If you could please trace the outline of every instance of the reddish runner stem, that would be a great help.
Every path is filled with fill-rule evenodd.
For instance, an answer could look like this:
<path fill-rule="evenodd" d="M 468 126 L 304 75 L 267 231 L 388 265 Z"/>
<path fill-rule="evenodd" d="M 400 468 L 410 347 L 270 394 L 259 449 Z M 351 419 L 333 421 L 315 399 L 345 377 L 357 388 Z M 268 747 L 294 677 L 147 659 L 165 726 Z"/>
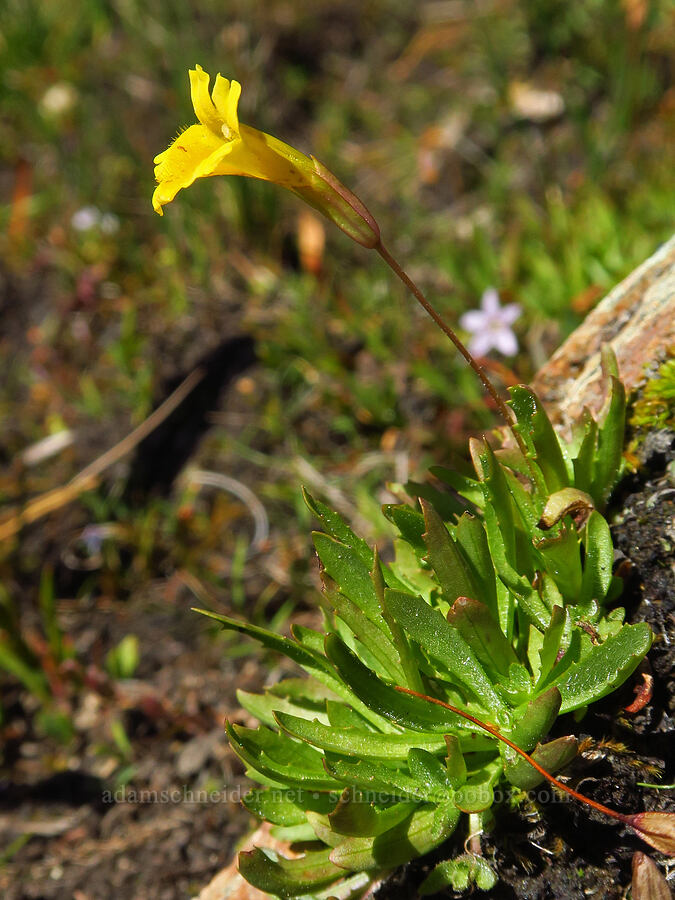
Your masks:
<path fill-rule="evenodd" d="M 550 783 L 562 791 L 608 816 L 616 819 L 625 824 L 630 824 L 629 817 L 607 807 L 576 791 L 555 778 L 540 765 L 527 753 L 510 740 L 500 733 L 498 729 L 443 701 L 401 686 L 395 686 L 397 691 L 414 696 L 440 706 L 470 721 L 499 740 L 506 744 L 524 759 Z"/>

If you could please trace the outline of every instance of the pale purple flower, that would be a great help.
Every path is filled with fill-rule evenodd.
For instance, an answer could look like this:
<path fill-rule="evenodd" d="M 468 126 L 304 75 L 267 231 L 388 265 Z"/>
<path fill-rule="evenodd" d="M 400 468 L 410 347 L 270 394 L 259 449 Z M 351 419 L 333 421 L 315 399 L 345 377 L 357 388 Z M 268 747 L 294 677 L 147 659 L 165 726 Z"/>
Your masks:
<path fill-rule="evenodd" d="M 88 231 L 95 227 L 99 224 L 101 214 L 97 207 L 89 205 L 79 209 L 71 216 L 71 226 L 78 231 Z"/>
<path fill-rule="evenodd" d="M 511 327 L 520 315 L 521 307 L 515 303 L 500 306 L 498 292 L 490 287 L 483 292 L 481 299 L 481 309 L 465 312 L 460 319 L 460 326 L 473 335 L 467 347 L 474 356 L 485 356 L 493 347 L 506 356 L 514 356 L 518 350 L 518 341 Z"/>

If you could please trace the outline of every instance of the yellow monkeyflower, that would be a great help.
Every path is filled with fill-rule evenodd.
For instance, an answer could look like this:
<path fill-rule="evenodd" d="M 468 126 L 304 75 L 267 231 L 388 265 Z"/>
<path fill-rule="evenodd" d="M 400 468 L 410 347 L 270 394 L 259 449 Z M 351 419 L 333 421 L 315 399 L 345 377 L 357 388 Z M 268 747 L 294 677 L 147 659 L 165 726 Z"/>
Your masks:
<path fill-rule="evenodd" d="M 199 124 L 192 125 L 182 132 L 166 150 L 155 158 L 155 177 L 158 183 L 152 198 L 154 210 L 162 215 L 162 207 L 173 200 L 178 191 L 189 186 L 198 178 L 217 175 L 240 175 L 273 182 L 292 191 L 330 219 L 355 240 L 367 247 L 376 247 L 380 240 L 379 227 L 363 204 L 312 156 L 307 156 L 272 136 L 239 122 L 237 109 L 241 90 L 240 84 L 217 75 L 213 91 L 209 93 L 210 76 L 198 65 L 189 72 L 192 102 Z"/>

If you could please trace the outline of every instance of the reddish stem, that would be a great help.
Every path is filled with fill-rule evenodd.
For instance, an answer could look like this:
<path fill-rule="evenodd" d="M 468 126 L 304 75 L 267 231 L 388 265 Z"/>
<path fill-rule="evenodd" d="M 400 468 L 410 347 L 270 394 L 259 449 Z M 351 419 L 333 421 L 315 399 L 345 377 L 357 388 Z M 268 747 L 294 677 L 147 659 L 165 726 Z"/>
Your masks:
<path fill-rule="evenodd" d="M 478 377 L 487 391 L 494 401 L 513 435 L 525 459 L 529 459 L 527 448 L 520 434 L 514 427 L 515 423 L 513 413 L 499 393 L 483 368 L 470 352 L 455 332 L 444 320 L 422 292 L 380 241 L 374 248 L 397 276 L 403 282 L 423 308 L 436 324 L 451 341 Z"/>
<path fill-rule="evenodd" d="M 397 691 L 408 694 L 438 705 L 468 720 L 508 746 L 524 759 L 550 783 L 562 791 L 608 816 L 630 825 L 632 817 L 624 815 L 601 804 L 567 786 L 549 773 L 527 753 L 510 740 L 500 733 L 498 729 L 443 701 L 401 686 L 396 686 Z"/>

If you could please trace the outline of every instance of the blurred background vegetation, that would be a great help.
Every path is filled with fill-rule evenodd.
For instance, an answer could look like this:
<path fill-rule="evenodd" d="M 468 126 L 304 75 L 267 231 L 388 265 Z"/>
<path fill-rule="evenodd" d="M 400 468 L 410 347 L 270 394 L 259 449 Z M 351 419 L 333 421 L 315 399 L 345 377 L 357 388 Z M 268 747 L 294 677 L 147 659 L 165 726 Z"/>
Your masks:
<path fill-rule="evenodd" d="M 515 327 L 520 350 L 512 360 L 496 355 L 492 366 L 504 383 L 528 379 L 606 291 L 655 250 L 672 231 L 675 7 L 670 0 L 351 0 L 296 3 L 286 0 L 49 0 L 5 0 L 0 9 L 0 346 L 4 366 L 0 390 L 0 520 L 42 492 L 64 483 L 133 428 L 203 359 L 227 359 L 225 342 L 241 334 L 252 337 L 259 361 L 218 394 L 218 378 L 197 421 L 188 412 L 155 453 L 235 480 L 204 488 L 182 475 L 171 490 L 159 490 L 150 465 L 131 456 L 108 471 L 99 486 L 0 545 L 0 654 L 6 766 L 14 766 L 29 735 L 85 750 L 89 734 L 76 718 L 84 691 L 98 691 L 96 679 L 155 678 L 167 661 L 155 655 L 159 627 L 185 650 L 204 628 L 185 611 L 193 600 L 280 624 L 307 602 L 315 576 L 300 482 L 335 506 L 371 539 L 386 540 L 387 529 L 378 512 L 389 488 L 464 450 L 467 436 L 495 420 L 473 378 L 379 260 L 303 210 L 296 198 L 268 184 L 241 179 L 205 179 L 177 197 L 162 220 L 152 212 L 153 159 L 193 117 L 186 70 L 196 64 L 242 81 L 241 119 L 317 156 L 364 200 L 379 221 L 385 241 L 450 321 L 476 306 L 488 286 L 523 309 Z M 110 715 L 104 732 L 120 779 L 129 775 L 136 739 L 123 716 Z M 61 434 L 63 445 L 57 454 L 25 453 L 47 436 Z M 254 544 L 252 516 L 256 509 L 270 535 Z M 248 648 L 220 641 L 216 648 L 234 656 Z M 71 757 L 55 754 L 48 765 L 59 768 Z"/>

